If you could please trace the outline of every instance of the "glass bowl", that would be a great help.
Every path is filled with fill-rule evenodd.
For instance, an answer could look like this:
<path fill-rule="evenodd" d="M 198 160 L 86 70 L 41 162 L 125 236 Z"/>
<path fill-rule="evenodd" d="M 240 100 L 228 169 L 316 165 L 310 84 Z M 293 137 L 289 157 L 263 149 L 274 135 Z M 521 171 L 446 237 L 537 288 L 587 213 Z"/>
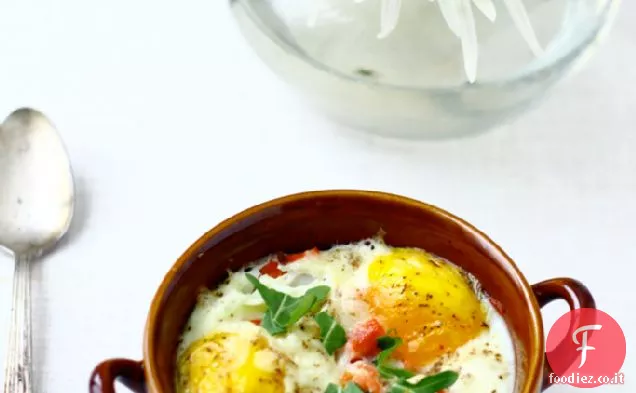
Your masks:
<path fill-rule="evenodd" d="M 590 53 L 607 30 L 618 8 L 620 0 L 522 0 L 544 52 L 536 57 L 522 37 L 506 9 L 503 0 L 493 0 L 498 12 L 494 23 L 475 11 L 475 21 L 479 47 L 477 82 L 469 83 L 466 78 L 461 42 L 448 27 L 435 1 L 403 0 L 397 27 L 388 37 L 379 39 L 381 0 L 230 0 L 231 8 L 246 39 L 266 64 L 322 112 L 339 123 L 386 136 L 418 139 L 454 137 L 487 130 L 522 113 L 539 100 L 549 88 Z"/>

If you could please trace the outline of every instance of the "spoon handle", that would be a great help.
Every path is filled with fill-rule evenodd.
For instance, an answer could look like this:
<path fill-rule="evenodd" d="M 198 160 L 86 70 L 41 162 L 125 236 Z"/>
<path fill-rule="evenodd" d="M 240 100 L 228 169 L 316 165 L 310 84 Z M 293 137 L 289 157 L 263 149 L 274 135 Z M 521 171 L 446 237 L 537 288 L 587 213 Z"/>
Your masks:
<path fill-rule="evenodd" d="M 31 268 L 30 257 L 23 255 L 16 255 L 13 284 L 12 313 L 9 342 L 6 363 L 4 389 L 4 393 L 32 393 L 31 364 L 32 344 L 31 327 Z"/>

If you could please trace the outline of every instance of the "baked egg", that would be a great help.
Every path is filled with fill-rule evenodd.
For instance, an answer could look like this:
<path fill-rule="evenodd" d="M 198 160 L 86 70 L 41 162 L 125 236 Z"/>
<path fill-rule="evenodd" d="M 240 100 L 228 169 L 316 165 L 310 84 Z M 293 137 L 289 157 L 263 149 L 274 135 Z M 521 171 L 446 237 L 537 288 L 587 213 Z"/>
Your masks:
<path fill-rule="evenodd" d="M 348 387 L 347 392 L 386 393 L 398 391 L 410 392 L 425 382 L 440 388 L 430 392 L 465 393 L 511 393 L 514 389 L 515 354 L 512 338 L 502 317 L 474 277 L 452 263 L 420 249 L 391 247 L 378 239 L 368 239 L 356 243 L 335 246 L 322 252 L 316 249 L 293 255 L 278 254 L 258 260 L 239 271 L 230 273 L 226 281 L 215 289 L 202 291 L 182 335 L 176 357 L 176 393 L 332 393 Z"/>

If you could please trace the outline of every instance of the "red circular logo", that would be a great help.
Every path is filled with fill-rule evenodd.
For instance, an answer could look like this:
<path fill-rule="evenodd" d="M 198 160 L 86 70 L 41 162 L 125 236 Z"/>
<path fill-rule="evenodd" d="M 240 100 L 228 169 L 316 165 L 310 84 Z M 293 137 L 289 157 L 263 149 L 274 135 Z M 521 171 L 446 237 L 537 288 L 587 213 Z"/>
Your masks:
<path fill-rule="evenodd" d="M 623 376 L 620 371 L 626 356 L 626 341 L 624 333 L 619 325 L 611 316 L 604 312 L 596 309 L 583 308 L 568 312 L 557 320 L 548 333 L 546 345 L 547 359 L 554 373 L 549 376 L 550 382 L 556 384 L 567 384 L 575 387 L 590 388 L 608 384 L 623 384 Z"/>

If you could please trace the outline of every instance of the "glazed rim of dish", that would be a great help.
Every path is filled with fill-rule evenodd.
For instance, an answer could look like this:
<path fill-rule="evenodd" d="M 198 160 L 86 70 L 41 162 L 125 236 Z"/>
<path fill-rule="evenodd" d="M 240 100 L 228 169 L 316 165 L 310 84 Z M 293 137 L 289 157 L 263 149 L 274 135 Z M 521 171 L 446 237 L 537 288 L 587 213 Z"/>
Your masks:
<path fill-rule="evenodd" d="M 460 227 L 498 259 L 507 263 L 506 269 L 522 290 L 524 304 L 530 304 L 529 315 L 533 325 L 537 327 L 531 336 L 530 347 L 536 349 L 525 354 L 528 370 L 525 382 L 520 386 L 517 382 L 517 387 L 521 388 L 520 393 L 532 393 L 540 390 L 542 380 L 544 356 L 544 334 L 540 308 L 530 285 L 512 259 L 495 243 L 485 234 L 467 222 L 438 207 L 410 198 L 394 194 L 376 191 L 348 190 L 327 190 L 302 192 L 281 197 L 251 207 L 231 217 L 224 220 L 203 235 L 184 252 L 166 275 L 153 298 L 145 327 L 144 338 L 144 354 L 143 365 L 146 374 L 149 391 L 156 392 L 161 392 L 158 379 L 152 370 L 156 370 L 156 353 L 154 344 L 156 337 L 157 325 L 162 323 L 154 318 L 163 306 L 163 298 L 174 280 L 178 278 L 191 261 L 192 256 L 199 254 L 206 246 L 210 240 L 238 222 L 242 222 L 258 214 L 261 210 L 285 206 L 289 202 L 303 201 L 326 197 L 353 198 L 360 197 L 406 205 L 412 208 L 429 212 L 444 218 Z M 532 379 L 527 379 L 527 376 L 537 375 Z"/>
<path fill-rule="evenodd" d="M 364 83 L 394 90 L 412 92 L 432 91 L 441 93 L 458 92 L 467 88 L 483 88 L 496 87 L 507 84 L 521 84 L 531 82 L 538 75 L 545 73 L 552 73 L 554 69 L 563 69 L 575 62 L 594 49 L 593 42 L 599 42 L 604 39 L 617 13 L 621 0 L 608 0 L 604 8 L 598 11 L 605 23 L 600 23 L 586 36 L 581 37 L 576 45 L 573 45 L 571 50 L 555 57 L 554 61 L 539 66 L 535 68 L 531 66 L 525 68 L 519 73 L 502 79 L 482 81 L 478 80 L 473 83 L 466 82 L 456 86 L 437 86 L 417 87 L 364 80 L 337 70 L 303 52 L 289 42 L 277 32 L 272 29 L 255 14 L 252 8 L 244 4 L 239 0 L 230 0 L 231 7 L 240 6 L 244 8 L 248 16 L 253 22 L 265 35 L 288 53 L 300 59 L 309 63 L 315 68 L 329 74 L 354 83 Z"/>

